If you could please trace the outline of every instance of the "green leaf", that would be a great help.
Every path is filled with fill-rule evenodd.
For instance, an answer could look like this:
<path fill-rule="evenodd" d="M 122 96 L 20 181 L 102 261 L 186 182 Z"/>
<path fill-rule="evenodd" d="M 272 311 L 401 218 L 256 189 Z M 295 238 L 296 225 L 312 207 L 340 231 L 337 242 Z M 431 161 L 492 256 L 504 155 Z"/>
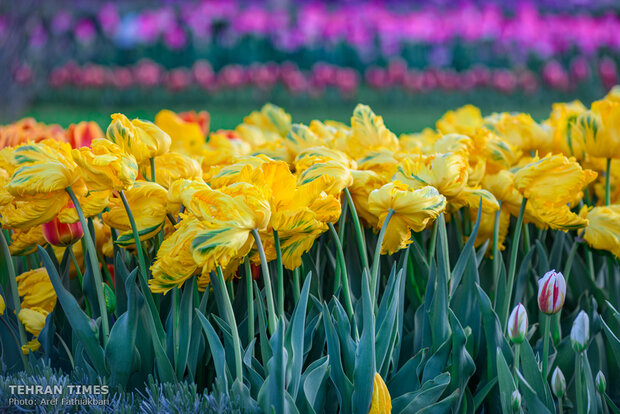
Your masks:
<path fill-rule="evenodd" d="M 547 381 L 545 381 L 539 368 L 533 351 L 528 341 L 524 341 L 520 346 L 520 351 L 521 371 L 524 378 L 533 389 L 539 398 L 545 405 L 549 411 L 554 412 L 555 408 L 552 395 Z"/>
<path fill-rule="evenodd" d="M 270 340 L 273 351 L 273 356 L 267 363 L 267 376 L 264 383 L 259 392 L 258 397 L 258 402 L 261 407 L 263 412 L 268 412 L 275 411 L 276 413 L 297 412 L 292 399 L 287 392 L 285 383 L 286 371 L 285 367 L 287 359 L 287 352 L 284 346 L 284 322 L 281 318 L 277 324 L 276 330 Z"/>
<path fill-rule="evenodd" d="M 417 370 L 425 354 L 425 350 L 420 350 L 415 356 L 410 358 L 391 378 L 387 383 L 387 384 L 392 400 L 404 394 L 415 391 L 421 386 L 417 374 Z"/>
<path fill-rule="evenodd" d="M 219 387 L 219 392 L 222 393 L 228 394 L 228 376 L 226 370 L 226 352 L 218 336 L 210 322 L 206 318 L 199 310 L 195 310 L 197 318 L 198 317 L 208 341 L 211 353 L 213 355 L 213 359 L 217 376 L 215 385 Z"/>
<path fill-rule="evenodd" d="M 285 340 L 287 349 L 289 350 L 287 369 L 288 389 L 292 397 L 295 399 L 299 390 L 303 365 L 304 349 L 304 334 L 306 317 L 306 313 L 311 282 L 311 277 L 307 277 L 305 281 L 301 292 L 299 300 L 294 309 L 286 334 Z"/>
<path fill-rule="evenodd" d="M 497 375 L 499 386 L 501 403 L 504 414 L 512 414 L 511 403 L 511 397 L 516 388 L 510 369 L 500 349 L 497 347 L 496 354 Z"/>
<path fill-rule="evenodd" d="M 309 412 L 314 413 L 323 412 L 327 381 L 329 374 L 329 358 L 325 356 L 309 365 L 302 379 L 303 388 L 303 392 Z"/>
<path fill-rule="evenodd" d="M 178 332 L 177 333 L 179 340 L 179 348 L 176 354 L 178 359 L 175 362 L 175 370 L 177 375 L 177 379 L 182 380 L 186 367 L 190 350 L 192 318 L 193 314 L 193 303 L 194 279 L 192 276 L 184 285 L 183 291 L 178 311 L 179 313 L 179 323 L 177 327 Z"/>
<path fill-rule="evenodd" d="M 363 327 L 360 339 L 357 345 L 357 349 L 355 357 L 354 388 L 352 398 L 352 408 L 354 413 L 367 413 L 370 408 L 373 390 L 375 371 L 376 373 L 375 348 L 375 323 L 373 302 L 370 296 L 370 289 L 368 285 L 368 280 L 364 271 L 362 278 L 362 311 Z"/>
<path fill-rule="evenodd" d="M 135 279 L 137 272 L 137 267 L 128 275 L 118 274 L 117 278 L 125 277 L 123 283 L 126 289 L 126 293 L 128 309 L 116 321 L 112 327 L 107 345 L 105 349 L 105 356 L 111 371 L 110 383 L 113 385 L 119 385 L 124 388 L 127 386 L 132 369 L 134 365 L 137 327 L 138 323 L 137 298 Z"/>
<path fill-rule="evenodd" d="M 105 362 L 104 350 L 99 343 L 98 335 L 91 325 L 91 320 L 82 310 L 75 299 L 63 286 L 57 271 L 52 262 L 48 254 L 41 246 L 37 246 L 40 257 L 46 269 L 57 296 L 59 302 L 70 324 L 73 329 L 73 333 L 77 336 L 84 347 L 85 351 L 98 374 L 102 376 L 107 376 L 109 372 Z"/>
<path fill-rule="evenodd" d="M 479 228 L 481 220 L 482 204 L 482 197 L 480 203 L 478 210 L 476 222 L 468 239 L 461 252 L 452 272 L 452 276 L 450 292 L 450 297 L 452 297 L 459 285 L 467 264 L 472 256 L 474 249 L 474 244 Z"/>
<path fill-rule="evenodd" d="M 480 407 L 489 393 L 498 382 L 498 378 L 494 377 L 489 380 L 484 386 L 478 388 L 475 396 L 474 397 L 474 412 L 477 412 L 479 407 Z"/>
<path fill-rule="evenodd" d="M 450 383 L 450 373 L 442 373 L 436 377 L 425 382 L 419 390 L 406 393 L 396 398 L 392 398 L 392 408 L 395 413 L 416 413 L 434 403 L 438 401 L 438 400 Z"/>
<path fill-rule="evenodd" d="M 528 408 L 529 412 L 535 413 L 546 414 L 550 414 L 555 413 L 555 409 L 550 411 L 541 400 L 534 390 L 529 384 L 520 372 L 517 372 L 517 376 L 519 381 L 519 388 L 521 392 L 523 400 Z"/>
<path fill-rule="evenodd" d="M 399 270 L 397 274 L 394 268 L 391 274 L 379 308 L 376 324 L 375 343 L 377 371 L 383 378 L 387 377 L 388 370 L 393 356 L 392 351 L 398 338 L 398 314 L 401 296 L 400 288 L 403 275 L 403 269 Z"/>
<path fill-rule="evenodd" d="M 450 412 L 457 401 L 459 397 L 459 391 L 457 390 L 444 399 L 438 402 L 426 407 L 418 412 L 417 414 L 446 414 Z"/>
<path fill-rule="evenodd" d="M 510 357 L 511 353 L 510 348 L 504 337 L 499 320 L 491 305 L 490 300 L 482 288 L 476 284 L 478 292 L 478 300 L 481 312 L 486 341 L 487 359 L 487 375 L 488 379 L 493 378 L 497 369 L 497 358 L 493 356 L 493 350 L 499 348 L 502 350 L 504 357 Z"/>
<path fill-rule="evenodd" d="M 334 383 L 341 409 L 343 413 L 351 413 L 351 401 L 353 390 L 353 385 L 344 372 L 341 360 L 340 345 L 337 334 L 334 327 L 331 315 L 327 306 L 323 303 L 323 317 L 327 342 L 327 348 L 330 361 L 330 377 Z"/>

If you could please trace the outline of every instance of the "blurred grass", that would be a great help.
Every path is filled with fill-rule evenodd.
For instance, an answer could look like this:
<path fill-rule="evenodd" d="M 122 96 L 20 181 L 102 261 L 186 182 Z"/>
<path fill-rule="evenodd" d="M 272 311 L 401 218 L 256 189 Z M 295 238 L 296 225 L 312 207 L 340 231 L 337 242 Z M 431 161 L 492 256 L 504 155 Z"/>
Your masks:
<path fill-rule="evenodd" d="M 131 118 L 136 117 L 149 120 L 153 120 L 156 113 L 165 107 L 176 111 L 191 110 L 207 110 L 211 115 L 211 129 L 233 129 L 252 111 L 260 108 L 260 104 L 251 103 L 245 104 L 238 104 L 232 105 L 196 105 L 191 107 L 175 105 L 161 106 L 150 105 L 136 106 L 98 107 L 86 106 L 41 104 L 32 107 L 23 115 L 33 117 L 39 121 L 47 123 L 57 123 L 66 128 L 69 124 L 85 120 L 94 121 L 100 124 L 104 129 L 109 123 L 111 114 L 115 112 L 121 112 Z M 441 117 L 446 110 L 455 108 L 461 105 L 399 105 L 371 104 L 372 109 L 378 114 L 382 115 L 387 126 L 396 133 L 413 132 L 419 131 L 426 127 L 432 127 L 437 119 Z M 293 122 L 308 124 L 313 119 L 325 120 L 329 119 L 348 123 L 356 103 L 327 103 L 323 105 L 293 106 L 282 105 L 292 116 Z M 503 105 L 494 109 L 482 107 L 484 114 L 496 111 L 508 110 L 529 112 L 535 119 L 540 120 L 547 117 L 550 110 L 550 105 L 526 105 Z"/>

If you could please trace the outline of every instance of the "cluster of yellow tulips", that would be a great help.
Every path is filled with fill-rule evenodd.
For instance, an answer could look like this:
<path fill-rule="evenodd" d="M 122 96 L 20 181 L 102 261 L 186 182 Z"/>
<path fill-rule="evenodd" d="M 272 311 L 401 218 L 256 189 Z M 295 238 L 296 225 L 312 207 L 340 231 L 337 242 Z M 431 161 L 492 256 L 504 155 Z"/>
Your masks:
<path fill-rule="evenodd" d="M 235 130 L 211 132 L 206 138 L 204 125 L 166 110 L 157 114 L 154 123 L 114 114 L 105 134 L 95 125 L 73 126 L 69 143 L 62 134 L 5 147 L 0 152 L 0 215 L 3 228 L 11 230 L 10 253 L 25 256 L 47 242 L 59 246 L 70 244 L 57 242 L 44 235 L 45 224 L 69 224 L 78 222 L 77 202 L 86 218 L 93 218 L 100 256 L 112 256 L 112 243 L 136 250 L 131 223 L 134 219 L 140 242 L 160 243 L 148 283 L 153 293 L 165 293 L 197 274 L 199 288 L 205 289 L 218 265 L 230 278 L 247 255 L 255 263 L 276 259 L 279 248 L 283 265 L 292 271 L 301 265 L 301 257 L 341 214 L 341 200 L 346 196 L 365 225 L 381 233 L 381 254 L 392 254 L 412 243 L 411 230 L 418 232 L 428 227 L 443 211 L 450 220 L 450 214 L 466 205 L 473 220 L 482 208 L 477 246 L 489 241 L 489 255 L 503 249 L 511 214 L 544 229 L 579 230 L 590 246 L 620 255 L 620 159 L 620 89 L 615 89 L 588 109 L 578 101 L 554 104 L 549 118 L 539 123 L 525 113 L 497 113 L 483 117 L 478 108 L 469 105 L 447 113 L 430 129 L 397 137 L 368 106 L 358 104 L 349 123 L 313 120 L 309 125 L 295 124 L 284 110 L 269 104 L 247 116 Z M 24 297 L 20 316 L 29 331 L 36 334 L 55 301 L 41 268 L 18 276 L 19 294 Z M 15 126 L 6 126 L 0 132 L 4 142 L 16 142 Z M 76 129 L 89 136 L 90 146 L 79 146 Z M 365 267 L 369 267 L 365 252 L 361 253 Z M 67 247 L 57 247 L 59 258 Z M 75 253 L 83 254 L 79 243 Z M 32 317 L 37 311 L 44 319 Z"/>

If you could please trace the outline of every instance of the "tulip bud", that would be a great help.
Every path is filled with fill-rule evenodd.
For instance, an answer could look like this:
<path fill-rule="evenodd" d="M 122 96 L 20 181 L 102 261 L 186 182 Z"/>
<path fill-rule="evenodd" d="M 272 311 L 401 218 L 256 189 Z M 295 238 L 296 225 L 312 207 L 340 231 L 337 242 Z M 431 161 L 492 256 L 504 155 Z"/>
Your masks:
<path fill-rule="evenodd" d="M 565 280 L 561 272 L 555 272 L 555 270 L 551 270 L 544 275 L 538 282 L 538 302 L 540 310 L 544 313 L 549 314 L 555 314 L 561 309 L 564 303 L 566 291 L 566 285 Z"/>
<path fill-rule="evenodd" d="M 103 283 L 104 300 L 105 300 L 106 307 L 108 312 L 112 313 L 115 311 L 116 305 L 116 299 L 115 294 L 111 287 L 106 283 Z"/>
<path fill-rule="evenodd" d="M 515 413 L 519 412 L 521 405 L 521 395 L 518 390 L 514 390 L 511 396 L 511 405 L 513 413 Z"/>
<path fill-rule="evenodd" d="M 597 390 L 600 394 L 604 394 L 606 391 L 606 379 L 603 373 L 599 370 L 595 378 L 595 385 Z"/>
<path fill-rule="evenodd" d="M 58 215 L 50 221 L 42 225 L 42 230 L 44 238 L 53 246 L 66 247 L 81 239 L 83 235 L 83 230 L 80 222 L 72 223 L 61 223 L 58 218 Z"/>
<path fill-rule="evenodd" d="M 524 306 L 520 302 L 512 311 L 509 317 L 507 328 L 509 336 L 512 342 L 516 344 L 520 344 L 524 342 L 526 336 L 528 325 L 528 318 L 526 310 Z"/>
<path fill-rule="evenodd" d="M 551 381 L 551 387 L 554 394 L 557 398 L 561 398 L 565 396 L 566 392 L 566 381 L 562 371 L 559 367 L 556 367 L 552 374 Z"/>
<path fill-rule="evenodd" d="M 582 352 L 586 349 L 587 343 L 589 340 L 590 333 L 589 332 L 589 320 L 588 316 L 584 311 L 580 311 L 573 324 L 570 335 L 571 345 L 575 352 Z"/>

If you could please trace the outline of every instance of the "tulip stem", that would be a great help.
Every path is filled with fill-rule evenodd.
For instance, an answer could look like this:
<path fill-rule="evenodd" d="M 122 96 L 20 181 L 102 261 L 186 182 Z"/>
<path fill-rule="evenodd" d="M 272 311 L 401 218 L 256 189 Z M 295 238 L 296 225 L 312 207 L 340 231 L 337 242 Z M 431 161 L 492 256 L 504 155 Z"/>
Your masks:
<path fill-rule="evenodd" d="M 154 157 L 151 157 L 149 161 L 150 161 L 151 175 L 151 180 L 152 182 L 156 182 L 155 162 L 155 161 Z"/>
<path fill-rule="evenodd" d="M 429 261 L 434 257 L 436 248 L 436 244 L 438 229 L 438 224 L 436 220 L 433 224 L 431 231 L 431 235 L 430 237 L 429 244 L 428 259 Z"/>
<path fill-rule="evenodd" d="M 576 403 L 577 413 L 581 414 L 585 414 L 586 411 L 585 406 L 585 402 L 583 396 L 584 391 L 583 384 L 584 379 L 582 366 L 583 368 L 582 353 L 580 352 L 575 355 L 575 385 Z"/>
<path fill-rule="evenodd" d="M 140 273 L 139 283 L 151 312 L 151 316 L 153 320 L 157 330 L 158 339 L 161 341 L 164 337 L 164 333 L 163 326 L 152 295 L 148 285 L 148 272 L 145 261 L 144 254 L 140 241 L 137 226 L 126 197 L 122 189 L 119 193 L 128 217 L 132 231 L 138 257 L 138 262 Z"/>
<path fill-rule="evenodd" d="M 295 303 L 299 302 L 300 294 L 300 268 L 298 267 L 293 270 L 294 291 L 293 291 Z"/>
<path fill-rule="evenodd" d="M 498 245 L 499 237 L 499 230 L 501 210 L 501 201 L 499 201 L 499 209 L 495 213 L 494 223 L 493 240 L 492 252 L 493 258 L 492 257 L 493 275 L 495 297 L 497 297 L 497 288 L 499 276 L 499 249 Z"/>
<path fill-rule="evenodd" d="M 248 345 L 255 336 L 255 329 L 254 306 L 254 300 L 252 278 L 251 265 L 250 261 L 247 256 L 244 261 L 245 277 L 246 281 L 247 309 L 248 338 Z"/>
<path fill-rule="evenodd" d="M 65 190 L 71 198 L 79 218 L 83 231 L 83 237 L 85 242 L 87 254 L 92 271 L 95 283 L 95 289 L 102 322 L 103 346 L 107 345 L 109 334 L 109 326 L 108 317 L 103 290 L 103 281 L 101 272 L 99 267 L 99 263 L 91 233 L 87 222 L 78 199 L 70 186 L 67 186 Z"/>
<path fill-rule="evenodd" d="M 559 398 L 558 399 L 558 412 L 559 414 L 563 414 L 563 398 L 561 397 Z"/>
<path fill-rule="evenodd" d="M 70 245 L 66 248 L 69 250 L 69 254 L 73 264 L 76 269 L 76 271 L 80 285 L 81 289 L 83 285 L 83 276 L 72 248 L 72 245 Z M 86 296 L 84 296 L 85 304 L 86 311 L 89 316 L 93 316 L 92 315 L 88 300 Z"/>
<path fill-rule="evenodd" d="M 611 158 L 607 158 L 606 163 L 606 167 L 605 188 L 605 204 L 606 206 L 610 204 L 610 198 L 611 196 L 610 191 L 610 187 L 611 163 L 612 159 Z"/>
<path fill-rule="evenodd" d="M 341 243 L 337 233 L 332 223 L 328 223 L 329 228 L 333 239 L 336 246 L 338 263 L 341 270 L 340 273 L 342 277 L 342 284 L 346 310 L 350 320 L 353 322 L 354 314 L 351 297 L 349 282 L 345 259 Z"/>
<path fill-rule="evenodd" d="M 241 351 L 241 345 L 235 317 L 230 297 L 226 293 L 227 291 L 223 273 L 221 267 L 217 265 L 217 271 L 215 277 L 218 288 L 223 298 L 225 311 L 225 316 L 231 331 L 233 344 L 236 373 L 236 380 L 243 382 L 243 371 Z"/>
<path fill-rule="evenodd" d="M 387 215 L 384 220 L 381 230 L 378 237 L 373 260 L 373 264 L 371 278 L 371 283 L 370 287 L 371 291 L 371 297 L 373 300 L 376 307 L 376 296 L 378 292 L 378 288 L 380 261 L 383 240 L 389 224 L 390 220 L 394 213 L 394 209 L 389 209 Z"/>
<path fill-rule="evenodd" d="M 276 315 L 270 275 L 267 261 L 265 253 L 259 233 L 257 229 L 253 229 L 252 234 L 255 240 L 260 257 L 266 295 L 268 312 L 268 320 L 269 330 L 271 335 L 275 334 L 276 324 Z"/>
<path fill-rule="evenodd" d="M 520 344 L 515 344 L 514 355 L 514 366 L 513 364 L 514 370 L 514 375 L 515 383 L 519 384 L 518 383 L 518 378 L 520 351 Z"/>
<path fill-rule="evenodd" d="M 351 211 L 351 215 L 354 224 L 358 246 L 363 268 L 370 271 L 365 239 L 364 233 L 350 192 L 348 188 L 344 187 L 344 193 L 347 199 L 349 210 Z"/>
<path fill-rule="evenodd" d="M 542 366 L 542 370 L 543 378 L 546 380 L 548 373 L 549 346 L 550 326 L 550 317 L 546 314 L 542 313 L 543 333 L 543 347 Z"/>
<path fill-rule="evenodd" d="M 2 230 L 2 236 L 0 240 L 2 255 L 6 263 L 8 276 L 13 302 L 13 306 L 16 313 L 17 322 L 21 345 L 23 347 L 27 343 L 25 330 L 23 324 L 19 319 L 19 315 L 21 308 L 15 270 L 13 264 L 12 258 L 4 232 Z M 20 349 L 19 353 L 24 367 L 29 374 L 31 370 L 28 360 L 21 349 Z"/>
<path fill-rule="evenodd" d="M 510 305 L 512 300 L 513 285 L 515 276 L 518 252 L 519 242 L 521 234 L 523 219 L 527 202 L 527 198 L 523 197 L 520 209 L 511 243 L 510 261 L 507 282 L 507 293 L 505 297 L 500 321 L 501 321 L 503 329 L 507 325 L 507 321 L 509 314 Z"/>
<path fill-rule="evenodd" d="M 274 243 L 274 247 L 277 255 L 276 260 L 278 291 L 278 313 L 280 317 L 284 317 L 284 275 L 280 242 L 279 236 L 277 231 L 273 229 Z"/>

